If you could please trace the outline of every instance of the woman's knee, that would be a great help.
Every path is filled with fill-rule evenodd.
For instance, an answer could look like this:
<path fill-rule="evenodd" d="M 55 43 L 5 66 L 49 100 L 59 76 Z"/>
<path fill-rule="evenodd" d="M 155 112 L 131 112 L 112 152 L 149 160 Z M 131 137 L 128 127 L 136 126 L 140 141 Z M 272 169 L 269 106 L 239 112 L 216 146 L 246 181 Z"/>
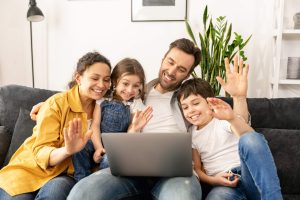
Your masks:
<path fill-rule="evenodd" d="M 39 191 L 36 197 L 37 200 L 40 199 L 46 199 L 61 200 L 65 200 L 69 194 L 69 193 L 74 185 L 75 185 L 75 181 L 72 177 L 66 176 L 59 176 L 57 177 L 56 177 L 47 182 Z"/>
<path fill-rule="evenodd" d="M 0 200 L 33 200 L 35 198 L 35 194 L 33 193 L 29 193 L 21 194 L 13 196 L 10 196 L 6 191 L 1 188 L 0 189 Z"/>
<path fill-rule="evenodd" d="M 139 188 L 141 184 L 133 179 L 125 178 L 114 176 L 109 173 L 109 168 L 106 168 L 95 173 L 83 179 L 76 184 L 69 194 L 68 199 L 73 200 L 80 200 L 84 199 L 95 200 L 100 199 L 105 200 L 116 199 L 120 199 L 140 195 L 142 190 Z"/>

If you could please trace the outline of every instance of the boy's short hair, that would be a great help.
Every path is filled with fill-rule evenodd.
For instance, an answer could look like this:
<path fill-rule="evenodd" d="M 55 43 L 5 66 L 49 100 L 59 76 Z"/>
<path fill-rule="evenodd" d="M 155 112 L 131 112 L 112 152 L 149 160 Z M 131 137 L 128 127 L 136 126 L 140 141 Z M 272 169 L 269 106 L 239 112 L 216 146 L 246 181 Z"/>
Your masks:
<path fill-rule="evenodd" d="M 184 82 L 179 89 L 177 93 L 177 98 L 179 103 L 182 96 L 184 100 L 185 99 L 192 94 L 197 95 L 199 95 L 206 99 L 206 98 L 210 97 L 214 97 L 214 93 L 212 88 L 208 82 L 200 78 L 193 78 Z"/>

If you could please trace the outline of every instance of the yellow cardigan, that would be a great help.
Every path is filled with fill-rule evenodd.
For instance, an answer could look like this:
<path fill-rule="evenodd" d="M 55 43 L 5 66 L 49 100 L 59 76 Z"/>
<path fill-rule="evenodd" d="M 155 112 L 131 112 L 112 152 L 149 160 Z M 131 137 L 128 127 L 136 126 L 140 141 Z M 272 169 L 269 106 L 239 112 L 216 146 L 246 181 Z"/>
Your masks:
<path fill-rule="evenodd" d="M 82 127 L 83 133 L 86 133 L 88 125 L 87 124 L 87 115 L 82 108 L 78 90 L 78 86 L 74 86 L 73 88 L 65 92 L 59 93 L 54 95 L 47 100 L 40 110 L 38 115 L 37 124 L 33 129 L 33 134 L 29 138 L 28 137 L 12 157 L 8 165 L 3 168 L 0 172 L 0 187 L 12 196 L 35 191 L 41 188 L 46 182 L 66 171 L 70 175 L 72 175 L 74 171 L 71 159 L 70 157 L 57 165 L 52 167 L 48 166 L 49 158 L 51 151 L 55 149 L 64 146 L 63 128 L 68 126 L 68 122 L 74 118 L 77 117 L 82 119 Z"/>

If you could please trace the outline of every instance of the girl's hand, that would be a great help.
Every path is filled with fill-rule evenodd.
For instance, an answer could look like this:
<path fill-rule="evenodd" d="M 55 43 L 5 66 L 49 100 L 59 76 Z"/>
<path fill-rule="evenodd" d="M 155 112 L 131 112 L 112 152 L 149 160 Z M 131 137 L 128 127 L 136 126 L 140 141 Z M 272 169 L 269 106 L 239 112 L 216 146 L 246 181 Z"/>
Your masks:
<path fill-rule="evenodd" d="M 69 155 L 73 155 L 73 154 L 78 152 L 83 149 L 89 139 L 91 138 L 92 132 L 91 130 L 87 131 L 83 136 L 82 131 L 82 124 L 81 119 L 77 118 L 73 119 L 74 120 L 69 121 L 69 126 L 68 128 L 64 128 L 64 136 L 66 153 Z"/>
<path fill-rule="evenodd" d="M 222 172 L 220 173 L 215 176 L 214 177 L 214 185 L 218 185 L 230 187 L 236 187 L 239 180 L 240 179 L 236 176 L 235 175 L 234 180 L 230 181 L 231 180 L 227 180 L 229 179 L 227 178 L 232 176 L 232 173 Z"/>
<path fill-rule="evenodd" d="M 96 149 L 93 155 L 93 159 L 95 163 L 100 163 L 100 161 L 102 157 L 105 153 L 105 149 L 103 148 L 98 148 L 100 149 Z"/>
<path fill-rule="evenodd" d="M 232 120 L 234 117 L 234 113 L 230 105 L 222 100 L 217 98 L 207 98 L 207 101 L 210 106 L 212 109 L 212 111 L 210 111 L 207 113 L 218 119 L 223 120 Z"/>
<path fill-rule="evenodd" d="M 128 129 L 128 132 L 134 133 L 136 132 L 140 132 L 143 128 L 148 122 L 152 117 L 153 108 L 151 106 L 147 106 L 143 111 L 137 111 L 134 115 L 131 123 Z"/>

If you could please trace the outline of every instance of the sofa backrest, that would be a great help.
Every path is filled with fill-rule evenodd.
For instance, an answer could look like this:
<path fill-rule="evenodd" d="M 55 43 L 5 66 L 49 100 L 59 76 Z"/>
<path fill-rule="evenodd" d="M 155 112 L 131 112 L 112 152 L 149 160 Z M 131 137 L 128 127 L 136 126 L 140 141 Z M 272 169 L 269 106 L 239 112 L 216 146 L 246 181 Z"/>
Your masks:
<path fill-rule="evenodd" d="M 300 98 L 276 98 L 272 99 L 264 98 L 247 98 L 248 109 L 251 116 L 251 126 L 254 128 L 261 128 L 284 129 L 289 129 L 300 130 Z M 232 106 L 233 106 L 233 101 L 231 98 L 227 98 L 221 97 L 222 100 L 224 100 Z"/>
<path fill-rule="evenodd" d="M 16 85 L 9 85 L 1 87 L 0 88 L 0 125 L 5 125 L 12 132 L 16 121 L 21 107 L 30 111 L 33 106 L 40 102 L 44 101 L 57 92 L 53 91 L 43 89 L 33 88 L 32 88 L 24 86 Z"/>
<path fill-rule="evenodd" d="M 38 103 L 44 101 L 49 97 L 56 93 L 56 91 L 52 91 L 43 89 L 32 88 L 24 86 L 14 85 L 8 85 L 6 86 L 0 87 L 0 126 L 4 126 L 7 133 L 6 141 L 11 141 L 12 135 L 14 131 L 14 128 L 20 112 L 20 110 L 26 110 L 30 111 L 33 106 Z M 1 151 L 0 156 L 0 169 L 5 159 L 6 153 L 8 151 L 8 147 L 14 144 L 9 144 L 6 149 L 1 149 L 5 147 L 0 147 Z M 26 136 L 30 136 L 32 132 L 28 132 Z M 31 123 L 30 127 L 33 127 L 34 123 Z M 7 161 L 10 158 L 6 158 Z"/>
<path fill-rule="evenodd" d="M 264 135 L 267 140 L 276 164 L 277 170 L 281 185 L 282 191 L 285 194 L 296 194 L 300 195 L 300 145 L 299 147 L 300 139 L 300 98 L 278 98 L 274 99 L 258 98 L 249 98 L 248 103 L 249 111 L 251 115 L 251 121 L 252 125 L 256 130 Z"/>
<path fill-rule="evenodd" d="M 250 98 L 247 99 L 250 115 L 251 113 L 251 123 L 254 128 L 262 128 L 283 129 L 289 129 L 300 130 L 300 98 L 278 98 L 274 99 L 260 98 Z"/>

